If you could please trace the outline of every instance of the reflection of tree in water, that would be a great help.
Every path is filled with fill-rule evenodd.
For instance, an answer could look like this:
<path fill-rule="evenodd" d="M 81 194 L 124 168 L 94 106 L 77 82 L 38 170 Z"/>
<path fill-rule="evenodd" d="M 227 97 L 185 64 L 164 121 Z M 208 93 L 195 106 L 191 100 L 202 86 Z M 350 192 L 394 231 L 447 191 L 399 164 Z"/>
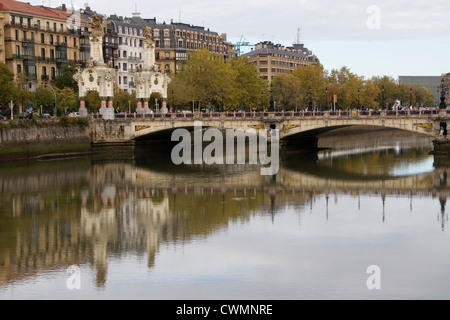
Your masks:
<path fill-rule="evenodd" d="M 146 257 L 148 268 L 154 267 L 159 248 L 163 244 L 183 244 L 199 238 L 205 238 L 235 222 L 247 222 L 255 215 L 267 214 L 274 219 L 281 208 L 293 204 L 303 207 L 325 192 L 338 195 L 340 191 L 331 189 L 330 179 L 326 181 L 327 189 L 322 186 L 322 180 L 282 168 L 277 177 L 261 177 L 258 170 L 228 169 L 225 173 L 215 169 L 213 175 L 199 170 L 171 173 L 126 163 L 110 163 L 94 164 L 77 162 L 62 168 L 50 164 L 45 171 L 41 166 L 36 170 L 29 169 L 25 174 L 0 175 L 1 200 L 3 207 L 0 234 L 2 246 L 0 250 L 0 285 L 49 269 L 64 269 L 71 265 L 92 264 L 96 271 L 96 287 L 105 287 L 108 279 L 108 259 L 126 254 L 135 254 L 140 257 Z"/>

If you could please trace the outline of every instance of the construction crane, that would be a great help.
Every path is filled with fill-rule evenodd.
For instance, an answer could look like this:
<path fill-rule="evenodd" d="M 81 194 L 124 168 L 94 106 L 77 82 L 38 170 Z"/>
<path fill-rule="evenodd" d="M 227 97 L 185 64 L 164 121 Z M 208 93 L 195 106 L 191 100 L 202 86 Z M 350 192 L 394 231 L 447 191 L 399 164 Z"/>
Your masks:
<path fill-rule="evenodd" d="M 237 51 L 237 56 L 241 56 L 242 52 L 241 51 L 241 47 L 253 47 L 256 45 L 254 44 L 250 44 L 247 40 L 246 41 L 242 35 L 239 41 L 236 45 Z"/>

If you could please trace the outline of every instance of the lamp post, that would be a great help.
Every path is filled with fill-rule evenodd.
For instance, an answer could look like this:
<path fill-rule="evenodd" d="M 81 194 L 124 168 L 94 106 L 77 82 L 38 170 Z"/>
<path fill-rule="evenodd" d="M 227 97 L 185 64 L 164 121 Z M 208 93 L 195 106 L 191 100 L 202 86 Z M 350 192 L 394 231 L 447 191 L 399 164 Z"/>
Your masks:
<path fill-rule="evenodd" d="M 269 112 L 274 112 L 275 110 L 273 96 L 273 87 L 271 82 L 270 89 L 270 103 Z"/>
<path fill-rule="evenodd" d="M 326 86 L 325 90 L 326 94 L 326 110 L 329 110 L 328 99 L 328 89 Z"/>
<path fill-rule="evenodd" d="M 385 88 L 383 84 L 382 89 L 382 104 L 380 109 L 382 110 L 384 109 L 385 99 L 385 95 L 384 97 L 385 92 Z"/>
<path fill-rule="evenodd" d="M 175 98 L 175 94 L 173 88 L 172 90 L 172 110 L 174 108 Z"/>
<path fill-rule="evenodd" d="M 44 86 L 46 86 L 50 88 L 53 92 L 54 94 L 55 104 L 54 102 L 55 106 L 54 104 L 55 111 L 54 116 L 57 117 L 57 102 L 56 93 L 52 86 L 48 85 L 49 84 L 44 84 Z"/>
<path fill-rule="evenodd" d="M 410 107 L 412 107 L 412 94 L 413 90 L 411 86 L 410 91 Z"/>
<path fill-rule="evenodd" d="M 312 93 L 312 89 L 313 88 L 309 87 L 309 92 L 308 90 L 309 94 L 308 109 L 308 111 L 313 111 Z"/>
<path fill-rule="evenodd" d="M 261 94 L 260 107 L 261 111 L 263 111 L 263 98 L 264 94 L 261 90 Z"/>
<path fill-rule="evenodd" d="M 357 109 L 360 110 L 360 90 L 358 87 L 358 105 Z"/>
<path fill-rule="evenodd" d="M 440 92 L 441 90 L 441 95 L 440 99 L 441 101 L 439 107 L 439 109 L 446 109 L 447 107 L 445 102 L 445 98 L 444 83 L 444 79 L 442 79 L 441 82 L 441 87 L 439 88 L 441 88 Z"/>
<path fill-rule="evenodd" d="M 222 102 L 222 112 L 225 112 L 224 105 L 224 91 L 222 88 L 221 92 Z"/>

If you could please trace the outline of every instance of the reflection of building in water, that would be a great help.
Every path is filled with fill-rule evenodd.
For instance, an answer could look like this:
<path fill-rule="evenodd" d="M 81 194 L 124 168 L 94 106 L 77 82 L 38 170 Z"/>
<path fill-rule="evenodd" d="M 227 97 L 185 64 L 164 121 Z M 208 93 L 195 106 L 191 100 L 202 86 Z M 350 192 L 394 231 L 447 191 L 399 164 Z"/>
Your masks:
<path fill-rule="evenodd" d="M 259 170 L 230 174 L 198 175 L 198 172 L 166 173 L 123 163 L 103 163 L 72 170 L 79 172 L 62 175 L 58 170 L 49 170 L 45 176 L 21 178 L 0 176 L 0 202 L 10 215 L 10 219 L 3 219 L 0 228 L 0 235 L 7 240 L 0 248 L 0 285 L 50 269 L 66 269 L 69 265 L 92 264 L 97 272 L 96 284 L 100 287 L 106 285 L 108 258 L 125 254 L 134 254 L 147 257 L 149 267 L 153 267 L 159 246 L 164 243 L 173 243 L 189 241 L 197 237 L 205 237 L 235 221 L 248 221 L 254 214 L 271 216 L 276 222 L 276 213 L 286 207 L 297 207 L 300 215 L 324 194 L 336 200 L 341 194 L 379 197 L 381 202 L 384 196 L 432 197 L 440 199 L 443 209 L 441 213 L 443 222 L 448 188 L 445 176 L 447 168 L 440 168 L 429 174 L 382 181 L 374 180 L 342 180 L 281 168 L 275 180 L 260 176 Z"/>

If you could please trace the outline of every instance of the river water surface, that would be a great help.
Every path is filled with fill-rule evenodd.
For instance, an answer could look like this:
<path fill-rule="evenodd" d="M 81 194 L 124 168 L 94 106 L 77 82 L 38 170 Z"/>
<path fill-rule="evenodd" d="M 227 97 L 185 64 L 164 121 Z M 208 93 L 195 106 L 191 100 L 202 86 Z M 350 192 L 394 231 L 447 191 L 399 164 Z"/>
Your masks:
<path fill-rule="evenodd" d="M 0 299 L 163 299 L 174 300 L 249 299 L 253 300 L 350 299 L 450 299 L 450 238 L 446 205 L 449 189 L 447 178 L 448 160 L 430 155 L 432 144 L 429 138 L 390 131 L 365 134 L 329 134 L 319 140 L 320 146 L 327 149 L 314 154 L 291 155 L 283 160 L 278 175 L 270 177 L 261 176 L 258 166 L 242 165 L 210 166 L 192 165 L 174 166 L 168 157 L 150 152 L 133 160 L 119 159 L 107 161 L 97 157 L 9 164 L 4 164 L 0 170 Z M 371 273 L 370 266 L 377 266 L 377 272 Z"/>

